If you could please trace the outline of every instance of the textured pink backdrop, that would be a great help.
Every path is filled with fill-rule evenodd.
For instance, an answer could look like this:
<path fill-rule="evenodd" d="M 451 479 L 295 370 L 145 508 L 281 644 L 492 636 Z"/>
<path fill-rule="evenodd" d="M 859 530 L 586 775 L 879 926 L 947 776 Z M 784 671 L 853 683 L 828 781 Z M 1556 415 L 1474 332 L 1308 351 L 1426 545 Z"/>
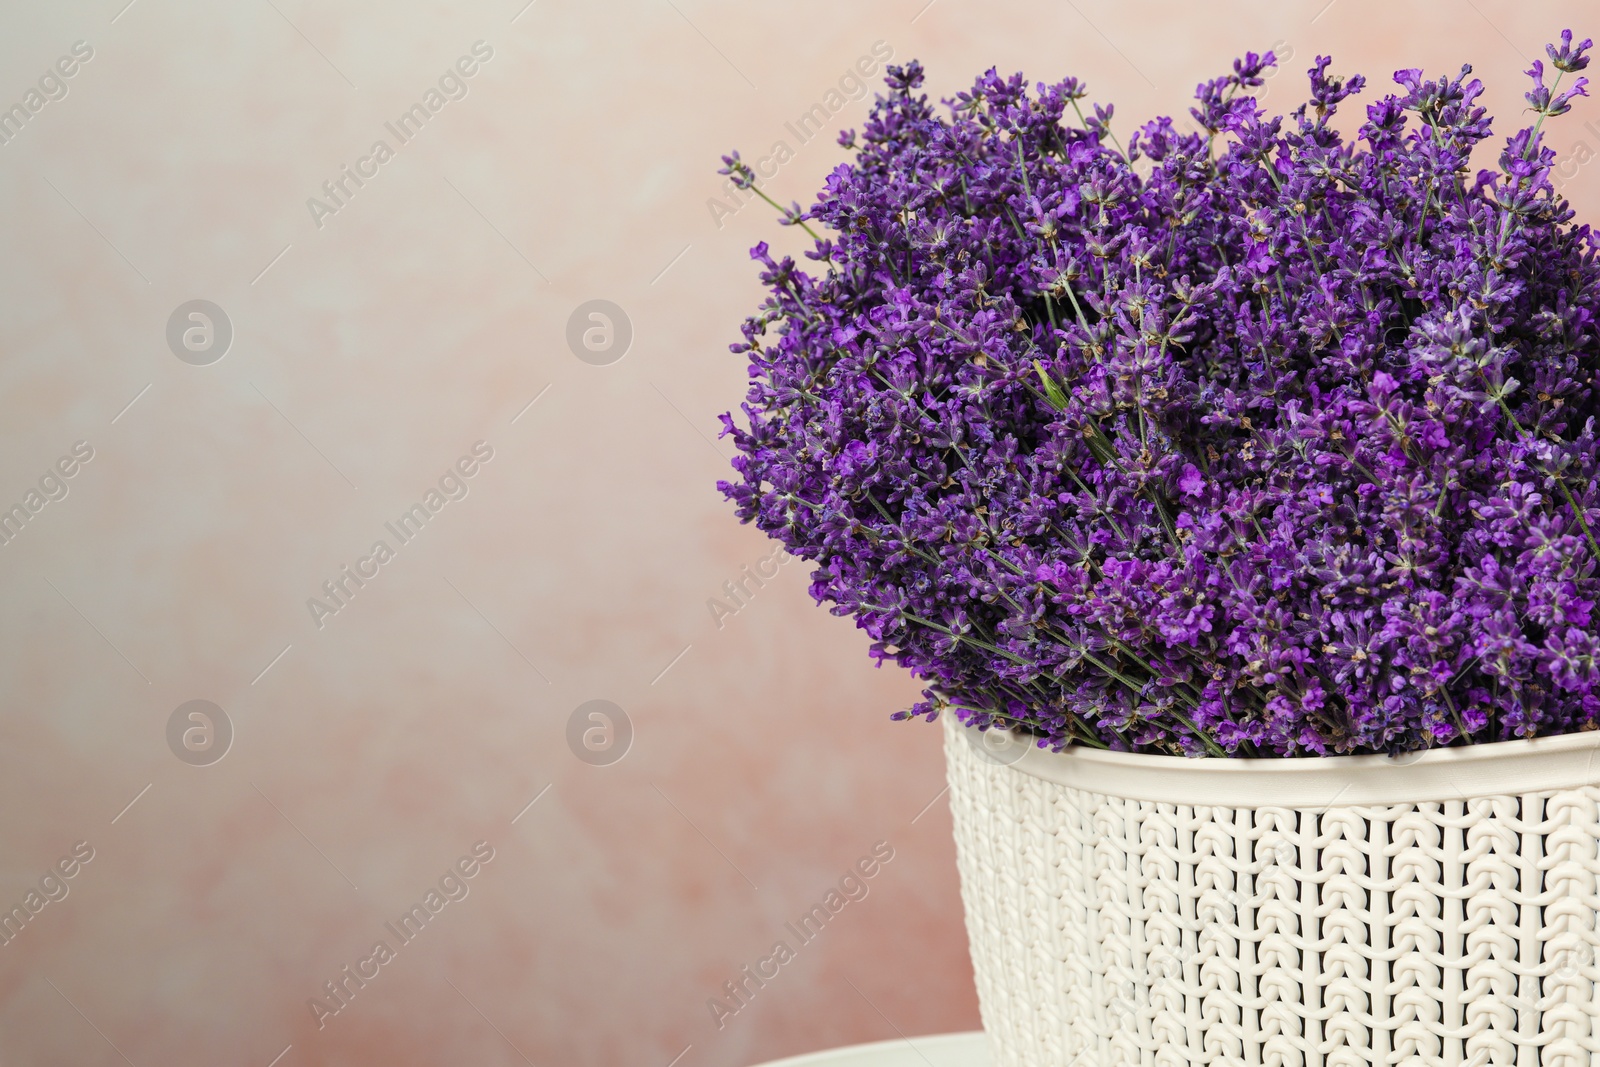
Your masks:
<path fill-rule="evenodd" d="M 785 5 L 676 0 L 492 0 L 99 1 L 9 6 L 0 19 L 0 108 L 19 102 L 78 40 L 94 52 L 1 150 L 0 509 L 12 506 L 79 440 L 94 453 L 0 552 L 0 910 L 20 905 L 78 842 L 93 858 L 44 883 L 53 895 L 0 950 L 0 1064 L 556 1065 L 734 1067 L 830 1045 L 977 1027 L 935 727 L 887 722 L 917 689 L 905 676 L 871 668 L 860 633 L 810 603 L 802 564 L 788 563 L 734 615 L 715 620 L 707 602 L 770 552 L 714 492 L 730 452 L 714 417 L 740 400 L 745 370 L 724 348 L 759 295 L 747 248 L 761 238 L 792 247 L 763 204 L 717 213 L 719 153 L 794 150 L 768 184 L 779 200 L 806 199 L 842 154 L 827 136 L 801 144 L 787 129 L 874 48 L 926 63 L 933 95 L 949 95 L 990 64 L 1039 79 L 1081 74 L 1123 122 L 1185 110 L 1192 87 L 1248 47 L 1291 53 L 1267 100 L 1287 109 L 1318 51 L 1383 88 L 1395 67 L 1477 65 L 1503 132 L 1521 111 L 1522 68 L 1563 25 L 1600 33 L 1593 5 L 1494 2 L 1245 4 L 980 3 L 970 0 Z M 720 1029 L 706 1003 L 759 958 L 878 841 L 894 859 Z M 307 604 L 481 440 L 494 458 L 319 629 Z M 624 308 L 635 334 L 625 358 L 600 367 L 569 352 L 565 326 L 578 304 L 599 297 Z M 221 305 L 235 336 L 220 362 L 190 366 L 167 348 L 168 315 L 195 297 Z M 198 767 L 177 758 L 166 737 L 173 709 L 198 698 L 221 706 L 235 733 L 224 759 Z M 595 767 L 568 749 L 568 718 L 592 698 L 623 708 L 634 737 L 625 759 Z M 384 130 L 480 40 L 493 53 L 403 146 Z M 314 220 L 306 202 L 384 136 L 396 150 L 337 210 Z M 1557 146 L 1600 150 L 1600 108 L 1586 100 L 1550 129 Z M 385 929 L 443 879 L 452 896 L 410 944 Z M 308 1003 L 349 965 L 373 976 L 320 1022 Z M 1584 218 L 1600 210 L 1600 168 L 1580 167 L 1565 187 Z M 845 100 L 832 126 L 859 126 L 867 104 Z M 478 841 L 493 859 L 444 878 Z M 394 958 L 364 964 L 381 938 Z"/>

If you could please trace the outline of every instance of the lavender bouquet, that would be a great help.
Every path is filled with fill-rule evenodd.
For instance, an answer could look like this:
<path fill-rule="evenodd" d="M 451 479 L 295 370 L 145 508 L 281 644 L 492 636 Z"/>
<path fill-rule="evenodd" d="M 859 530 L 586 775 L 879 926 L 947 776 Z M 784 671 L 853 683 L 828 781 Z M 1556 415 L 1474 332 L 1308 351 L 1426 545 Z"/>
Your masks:
<path fill-rule="evenodd" d="M 1506 138 L 1495 169 L 1470 171 L 1472 150 L 1491 135 L 1478 80 L 1402 70 L 1348 142 L 1331 121 L 1365 79 L 1331 77 L 1325 56 L 1309 70 L 1309 100 L 1286 117 L 1267 117 L 1251 94 L 1275 57 L 1251 53 L 1198 90 L 1192 132 L 1160 117 L 1119 139 L 1109 106 L 1083 113 L 1078 79 L 1035 87 L 988 72 L 938 116 L 921 93 L 921 65 L 894 66 L 862 132 L 840 135 L 855 159 L 833 171 L 814 205 L 781 210 L 814 240 L 809 269 L 756 245 L 768 297 L 732 349 L 750 360 L 744 427 L 724 414 L 739 480 L 718 483 L 739 514 L 813 564 L 811 594 L 869 632 L 874 657 L 896 661 L 929 685 L 898 719 L 952 712 L 974 727 L 1011 726 L 1058 750 L 1069 743 L 1167 755 L 1291 756 L 1408 751 L 1596 728 L 1600 715 L 1596 577 L 1599 240 L 1555 191 L 1541 127 L 1585 93 L 1588 39 L 1575 46 L 1569 30 L 1529 72 L 1531 124 Z M 756 193 L 754 172 L 734 154 L 722 172 Z"/>

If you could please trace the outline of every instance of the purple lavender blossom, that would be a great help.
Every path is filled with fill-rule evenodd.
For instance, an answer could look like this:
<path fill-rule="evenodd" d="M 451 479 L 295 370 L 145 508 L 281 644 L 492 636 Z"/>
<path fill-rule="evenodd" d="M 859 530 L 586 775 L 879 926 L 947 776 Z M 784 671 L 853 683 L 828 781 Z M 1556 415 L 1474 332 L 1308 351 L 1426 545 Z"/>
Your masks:
<path fill-rule="evenodd" d="M 956 713 L 964 723 L 1017 726 L 1053 748 L 1071 744 L 1184 755 L 1292 756 L 1401 751 L 1597 728 L 1600 706 L 1596 368 L 1600 366 L 1600 241 L 1555 191 L 1541 125 L 1585 94 L 1588 39 L 1574 46 L 1569 30 L 1529 72 L 1534 124 L 1507 137 L 1497 169 L 1468 173 L 1471 150 L 1491 134 L 1478 80 L 1402 70 L 1348 143 L 1330 121 L 1365 79 L 1333 77 L 1318 56 L 1307 102 L 1287 116 L 1267 116 L 1251 94 L 1275 57 L 1250 53 L 1196 92 L 1195 133 L 1161 117 L 1118 137 L 1110 107 L 1083 114 L 1084 87 L 1076 78 L 1034 88 L 991 70 L 935 114 L 917 62 L 892 67 L 868 122 L 810 209 L 780 208 L 789 224 L 825 230 L 801 264 L 756 245 L 768 297 L 732 349 L 751 363 L 744 426 L 724 415 L 740 479 L 718 483 L 739 514 L 813 564 L 811 594 L 869 633 L 873 653 L 926 681 L 925 698 L 896 718 Z M 756 185 L 735 154 L 724 172 Z"/>

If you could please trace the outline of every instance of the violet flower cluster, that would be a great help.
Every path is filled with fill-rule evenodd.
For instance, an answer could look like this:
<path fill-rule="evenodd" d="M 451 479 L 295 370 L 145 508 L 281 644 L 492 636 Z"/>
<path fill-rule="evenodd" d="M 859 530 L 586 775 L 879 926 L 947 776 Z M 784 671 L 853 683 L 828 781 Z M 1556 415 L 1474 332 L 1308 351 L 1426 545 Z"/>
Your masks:
<path fill-rule="evenodd" d="M 1471 152 L 1492 134 L 1478 79 L 1396 72 L 1398 91 L 1371 102 L 1352 140 L 1332 120 L 1365 79 L 1330 75 L 1326 56 L 1309 69 L 1309 100 L 1287 116 L 1268 117 L 1251 94 L 1275 57 L 1251 53 L 1197 91 L 1193 131 L 1161 117 L 1121 136 L 1075 78 L 1034 88 L 990 71 L 936 114 L 917 63 L 893 67 L 863 130 L 840 135 L 855 157 L 832 172 L 813 206 L 782 209 L 814 238 L 809 268 L 756 246 L 768 298 L 742 330 L 752 380 L 742 422 L 724 414 L 739 479 L 719 484 L 740 515 L 813 564 L 811 594 L 869 632 L 873 652 L 926 680 L 925 700 L 897 714 L 1018 728 L 1057 750 L 1071 743 L 1150 753 L 1282 757 L 1413 750 L 1593 729 L 1600 718 L 1596 568 L 1600 241 L 1556 192 L 1542 125 L 1585 93 L 1588 47 L 1567 32 L 1529 72 L 1531 124 L 1506 138 L 1495 169 L 1471 171 Z M 756 176 L 733 154 L 723 172 L 753 190 Z"/>

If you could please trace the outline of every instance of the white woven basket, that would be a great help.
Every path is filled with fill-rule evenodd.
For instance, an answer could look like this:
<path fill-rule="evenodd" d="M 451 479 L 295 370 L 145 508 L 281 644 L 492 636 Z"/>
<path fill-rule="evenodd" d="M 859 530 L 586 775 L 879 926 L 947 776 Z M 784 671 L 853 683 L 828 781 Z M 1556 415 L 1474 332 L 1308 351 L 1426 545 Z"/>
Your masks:
<path fill-rule="evenodd" d="M 1600 931 L 1600 732 L 1441 750 L 1399 759 L 1378 756 L 1296 760 L 1193 760 L 1070 749 L 1060 754 L 964 727 L 945 714 L 945 747 L 963 898 L 982 1016 L 997 1067 L 1075 1067 L 1079 1065 L 1494 1065 L 1587 1067 L 1600 1063 L 1600 1004 L 1595 1003 Z"/>

